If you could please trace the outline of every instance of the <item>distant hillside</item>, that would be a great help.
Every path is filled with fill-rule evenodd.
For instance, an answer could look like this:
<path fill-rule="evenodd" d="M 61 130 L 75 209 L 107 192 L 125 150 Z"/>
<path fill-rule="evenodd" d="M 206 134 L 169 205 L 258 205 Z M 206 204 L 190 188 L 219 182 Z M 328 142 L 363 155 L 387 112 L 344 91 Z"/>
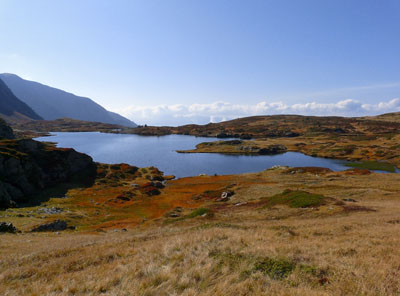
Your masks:
<path fill-rule="evenodd" d="M 19 117 L 25 117 L 28 119 L 43 119 L 39 115 L 34 112 L 27 104 L 17 98 L 4 82 L 0 78 L 0 115 L 6 118 Z"/>
<path fill-rule="evenodd" d="M 61 118 L 70 118 L 80 120 L 116 124 L 131 127 L 136 127 L 135 123 L 115 113 L 108 111 L 98 104 L 88 98 L 80 97 L 62 90 L 47 86 L 36 82 L 25 80 L 14 74 L 0 74 L 0 77 L 18 98 L 30 106 L 38 114 L 46 120 L 53 120 Z"/>
<path fill-rule="evenodd" d="M 124 130 L 123 132 L 144 135 L 156 135 L 179 134 L 207 137 L 230 138 L 239 138 L 243 139 L 258 138 L 293 137 L 308 135 L 314 135 L 318 133 L 325 134 L 367 134 L 398 133 L 400 126 L 399 113 L 393 113 L 374 117 L 346 117 L 324 116 L 278 115 L 246 117 L 218 123 L 211 123 L 204 125 L 186 125 L 175 127 L 159 127 L 147 126 Z"/>
<path fill-rule="evenodd" d="M 375 116 L 364 117 L 365 119 L 374 120 L 384 121 L 395 122 L 400 122 L 400 112 L 395 112 L 391 113 L 387 113 Z"/>
<path fill-rule="evenodd" d="M 36 132 L 92 132 L 96 131 L 101 132 L 115 132 L 124 128 L 120 125 L 111 124 L 89 121 L 84 121 L 67 118 L 61 118 L 63 119 L 51 120 L 44 120 L 24 122 L 13 122 L 11 125 L 14 130 L 22 131 L 29 132 L 27 131 Z"/>

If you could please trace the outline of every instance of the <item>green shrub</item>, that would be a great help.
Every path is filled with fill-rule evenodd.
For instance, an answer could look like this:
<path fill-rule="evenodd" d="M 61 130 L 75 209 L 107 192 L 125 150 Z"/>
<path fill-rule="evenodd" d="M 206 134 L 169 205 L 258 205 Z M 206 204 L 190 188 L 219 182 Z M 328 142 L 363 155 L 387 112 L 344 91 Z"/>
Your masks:
<path fill-rule="evenodd" d="M 277 259 L 267 257 L 255 263 L 254 270 L 255 271 L 259 271 L 273 279 L 277 279 L 280 280 L 285 278 L 293 271 L 296 266 L 293 262 L 283 258 Z"/>
<path fill-rule="evenodd" d="M 346 163 L 345 166 L 356 168 L 364 169 L 373 170 L 385 171 L 393 173 L 395 172 L 395 167 L 391 164 L 385 162 L 369 161 L 365 161 L 361 162 L 356 162 Z"/>
<path fill-rule="evenodd" d="M 209 213 L 210 210 L 206 208 L 199 208 L 195 210 L 191 213 L 185 216 L 188 218 L 193 218 L 199 216 L 201 216 L 205 214 Z"/>
<path fill-rule="evenodd" d="M 304 191 L 294 191 L 287 189 L 281 193 L 268 198 L 267 206 L 282 205 L 287 205 L 293 208 L 304 208 L 314 206 L 319 206 L 323 204 L 325 199 L 326 198 L 322 195 L 309 193 Z"/>

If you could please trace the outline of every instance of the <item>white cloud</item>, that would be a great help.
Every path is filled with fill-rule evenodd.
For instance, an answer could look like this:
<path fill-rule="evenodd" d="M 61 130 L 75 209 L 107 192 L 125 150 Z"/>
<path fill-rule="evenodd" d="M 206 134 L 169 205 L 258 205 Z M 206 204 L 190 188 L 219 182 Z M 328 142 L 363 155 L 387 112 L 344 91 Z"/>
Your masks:
<path fill-rule="evenodd" d="M 211 122 L 218 122 L 248 116 L 260 115 L 283 114 L 322 115 L 355 116 L 372 115 L 390 112 L 395 112 L 400 111 L 400 98 L 396 98 L 386 102 L 380 102 L 376 104 L 364 104 L 356 100 L 351 99 L 339 101 L 335 103 L 321 103 L 313 102 L 302 104 L 298 104 L 288 105 L 282 102 L 273 102 L 269 103 L 265 101 L 260 102 L 256 104 L 233 104 L 226 102 L 219 101 L 208 104 L 197 104 L 185 105 L 181 104 L 169 105 L 147 106 L 131 106 L 124 109 L 115 111 L 133 120 L 139 124 L 160 125 L 180 125 L 193 123 L 200 124 L 205 124 Z"/>
<path fill-rule="evenodd" d="M 370 112 L 374 113 L 379 112 L 377 113 L 384 112 L 393 112 L 400 111 L 400 98 L 395 98 L 388 102 L 381 102 L 375 105 L 366 104 L 362 105 L 362 108 L 367 111 Z"/>

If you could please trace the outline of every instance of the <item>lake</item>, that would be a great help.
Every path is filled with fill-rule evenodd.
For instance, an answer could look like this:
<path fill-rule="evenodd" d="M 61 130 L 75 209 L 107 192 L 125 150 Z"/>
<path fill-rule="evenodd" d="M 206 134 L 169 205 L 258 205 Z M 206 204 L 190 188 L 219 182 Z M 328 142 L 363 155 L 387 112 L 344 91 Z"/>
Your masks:
<path fill-rule="evenodd" d="M 58 147 L 71 148 L 89 155 L 97 162 L 108 163 L 126 163 L 140 167 L 155 166 L 167 175 L 174 175 L 178 177 L 195 176 L 201 174 L 215 175 L 234 174 L 262 171 L 275 165 L 292 166 L 313 166 L 326 167 L 336 171 L 349 169 L 344 165 L 346 162 L 342 160 L 328 159 L 308 156 L 297 152 L 289 152 L 277 155 L 257 155 L 253 156 L 245 155 L 228 155 L 208 153 L 177 153 L 176 150 L 182 150 L 193 149 L 198 143 L 221 140 L 216 138 L 195 137 L 182 135 L 152 136 L 145 136 L 121 134 L 112 134 L 96 132 L 56 132 L 47 137 L 35 138 L 40 141 L 56 142 Z"/>

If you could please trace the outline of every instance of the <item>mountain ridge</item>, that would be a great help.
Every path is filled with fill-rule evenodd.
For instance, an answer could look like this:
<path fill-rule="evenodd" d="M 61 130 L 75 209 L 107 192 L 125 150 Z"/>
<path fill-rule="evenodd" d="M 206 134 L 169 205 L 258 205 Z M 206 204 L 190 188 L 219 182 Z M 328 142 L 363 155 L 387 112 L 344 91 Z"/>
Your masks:
<path fill-rule="evenodd" d="M 15 117 L 19 115 L 25 116 L 30 119 L 38 120 L 42 119 L 30 106 L 21 100 L 17 97 L 15 95 L 10 89 L 4 81 L 0 77 L 0 114 L 6 117 Z"/>
<path fill-rule="evenodd" d="M 25 80 L 17 75 L 9 73 L 2 73 L 0 76 L 11 91 L 22 101 L 28 105 L 45 120 L 55 120 L 61 118 L 70 118 L 80 120 L 117 124 L 130 127 L 136 127 L 135 123 L 120 115 L 109 111 L 91 99 L 87 97 L 78 96 L 72 93 L 34 81 Z"/>

